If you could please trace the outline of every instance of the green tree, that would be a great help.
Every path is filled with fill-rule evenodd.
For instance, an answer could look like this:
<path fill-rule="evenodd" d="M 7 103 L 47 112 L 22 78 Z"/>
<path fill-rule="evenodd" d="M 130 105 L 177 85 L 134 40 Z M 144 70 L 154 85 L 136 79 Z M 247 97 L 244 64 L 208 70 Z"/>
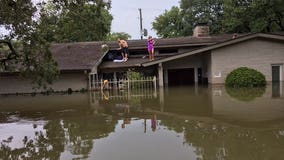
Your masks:
<path fill-rule="evenodd" d="M 238 33 L 247 32 L 267 32 L 284 31 L 284 0 L 250 0 L 246 1 L 240 0 L 229 0 L 224 2 L 224 18 L 223 25 L 226 32 L 240 32 Z"/>
<path fill-rule="evenodd" d="M 18 69 L 23 76 L 29 78 L 38 87 L 46 88 L 58 75 L 57 65 L 52 56 L 50 50 L 50 42 L 67 42 L 84 41 L 105 40 L 110 31 L 112 17 L 109 12 L 110 6 L 110 1 L 106 2 L 102 0 L 50 0 L 46 3 L 39 3 L 35 5 L 31 0 L 0 0 L 0 27 L 7 29 L 7 34 L 0 34 L 0 38 L 4 40 L 5 43 L 11 41 L 16 43 L 17 48 L 15 49 L 17 54 L 12 58 L 7 55 L 0 54 L 1 61 L 0 70 L 5 70 L 16 71 L 13 69 Z M 3 50 L 7 50 L 7 46 L 2 46 Z M 10 53 L 14 53 L 12 49 Z M 37 12 L 40 7 L 40 12 Z M 17 68 L 11 66 L 17 66 Z"/>
<path fill-rule="evenodd" d="M 160 37 L 167 38 L 174 37 L 183 36 L 184 26 L 182 22 L 181 16 L 181 12 L 179 8 L 177 7 L 172 7 L 170 11 L 166 10 L 164 14 L 157 17 L 156 16 L 155 22 L 152 23 L 153 27 L 157 32 L 157 35 Z"/>
<path fill-rule="evenodd" d="M 224 6 L 223 4 L 224 0 L 181 0 L 180 6 L 181 10 L 181 14 L 186 29 L 187 30 L 183 31 L 184 35 L 192 35 L 192 32 L 195 25 L 199 23 L 207 23 L 210 27 L 210 32 L 213 33 L 219 33 L 222 31 L 222 27 L 223 11 Z"/>
<path fill-rule="evenodd" d="M 132 37 L 130 35 L 124 32 L 115 32 L 108 34 L 108 35 L 106 40 L 111 41 L 116 41 L 118 38 L 126 40 L 130 39 Z"/>
<path fill-rule="evenodd" d="M 1 61 L 1 66 L 0 70 L 6 70 L 15 71 L 14 68 L 21 72 L 23 76 L 27 77 L 32 80 L 37 87 L 41 86 L 45 88 L 49 84 L 56 78 L 58 74 L 56 62 L 53 59 L 49 50 L 50 46 L 48 42 L 43 38 L 46 33 L 36 29 L 37 25 L 36 21 L 34 20 L 34 16 L 38 8 L 29 0 L 22 0 L 18 1 L 10 0 L 1 0 L 0 3 L 1 4 L 0 9 L 0 25 L 7 30 L 7 34 L 1 36 L 7 44 L 11 44 L 10 41 L 15 42 L 17 47 L 16 51 L 10 46 L 11 53 L 7 53 L 4 57 L 5 61 Z M 17 56 L 10 57 L 12 54 Z"/>
<path fill-rule="evenodd" d="M 212 0 L 181 0 L 180 7 L 174 7 L 169 11 L 165 11 L 165 13 L 157 17 L 153 23 L 153 27 L 157 32 L 160 37 L 172 37 L 185 36 L 192 35 L 192 32 L 195 25 L 199 23 L 206 23 L 209 25 L 211 34 L 224 33 L 228 33 L 265 32 L 269 32 L 284 31 L 284 0 Z"/>
<path fill-rule="evenodd" d="M 47 5 L 45 5 L 41 12 L 40 25 L 45 26 L 51 25 L 49 33 L 51 37 L 50 40 L 57 42 L 69 42 L 88 41 L 92 41 L 105 40 L 110 31 L 112 17 L 110 13 L 109 14 L 110 4 L 106 3 L 102 0 L 66 0 L 54 0 L 52 1 L 48 1 Z"/>
<path fill-rule="evenodd" d="M 223 0 L 181 0 L 180 7 L 174 7 L 169 11 L 166 10 L 165 13 L 157 17 L 153 23 L 153 27 L 157 32 L 158 36 L 163 37 L 175 37 L 192 35 L 192 32 L 195 25 L 199 23 L 207 23 L 210 27 L 210 33 L 218 33 L 222 31 L 222 25 L 223 13 L 222 15 L 223 9 Z"/>
<path fill-rule="evenodd" d="M 12 39 L 13 38 L 17 37 L 18 39 L 23 38 L 25 32 L 29 32 L 31 29 L 30 27 L 32 26 L 33 22 L 32 18 L 34 14 L 37 10 L 36 8 L 31 1 L 32 0 L 21 0 L 17 1 L 13 0 L 0 0 L 0 26 L 6 28 L 8 33 L 7 32 L 8 36 L 1 35 L 1 37 L 8 38 Z"/>

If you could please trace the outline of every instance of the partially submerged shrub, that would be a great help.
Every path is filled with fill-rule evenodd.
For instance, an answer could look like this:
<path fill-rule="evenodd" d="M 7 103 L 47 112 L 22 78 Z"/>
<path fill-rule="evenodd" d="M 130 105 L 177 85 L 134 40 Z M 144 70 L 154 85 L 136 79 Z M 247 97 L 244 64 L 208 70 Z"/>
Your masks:
<path fill-rule="evenodd" d="M 245 67 L 240 67 L 240 68 L 233 70 L 227 77 L 225 81 L 226 86 L 233 87 L 233 88 L 246 87 L 262 87 L 266 85 L 266 83 L 265 76 L 260 72 L 254 69 L 249 68 Z"/>

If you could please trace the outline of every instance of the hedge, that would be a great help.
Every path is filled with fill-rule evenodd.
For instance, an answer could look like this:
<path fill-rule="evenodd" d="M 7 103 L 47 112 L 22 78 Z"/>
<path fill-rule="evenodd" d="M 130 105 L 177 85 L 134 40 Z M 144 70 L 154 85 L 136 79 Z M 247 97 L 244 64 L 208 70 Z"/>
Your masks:
<path fill-rule="evenodd" d="M 254 69 L 249 68 L 245 67 L 242 67 L 238 68 L 229 73 L 229 74 L 226 78 L 225 82 L 226 86 L 233 87 L 233 88 L 248 87 L 264 87 L 266 84 L 266 80 L 264 75 L 260 72 Z"/>

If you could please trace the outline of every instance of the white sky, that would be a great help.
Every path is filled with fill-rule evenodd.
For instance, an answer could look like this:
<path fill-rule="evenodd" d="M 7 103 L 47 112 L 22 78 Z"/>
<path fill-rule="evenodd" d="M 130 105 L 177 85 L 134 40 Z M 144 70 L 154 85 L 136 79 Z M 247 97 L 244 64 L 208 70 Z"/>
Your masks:
<path fill-rule="evenodd" d="M 164 13 L 166 9 L 170 10 L 172 6 L 179 6 L 179 1 L 181 0 L 112 0 L 112 4 L 111 13 L 113 15 L 112 28 L 111 32 L 125 32 L 131 35 L 131 39 L 140 39 L 140 27 L 139 12 L 138 8 L 141 8 L 142 12 L 142 16 L 143 20 L 142 19 L 143 28 L 146 28 L 148 31 L 148 35 L 152 35 L 153 37 L 157 37 L 156 33 L 152 28 L 152 23 L 155 19 L 158 16 Z"/>

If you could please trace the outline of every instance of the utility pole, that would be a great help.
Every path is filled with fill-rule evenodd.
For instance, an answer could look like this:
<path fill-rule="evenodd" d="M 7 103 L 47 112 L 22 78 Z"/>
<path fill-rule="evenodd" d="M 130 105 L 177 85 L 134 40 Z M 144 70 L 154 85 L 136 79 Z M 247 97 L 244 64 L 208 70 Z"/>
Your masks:
<path fill-rule="evenodd" d="M 143 33 L 142 20 L 142 12 L 141 8 L 139 8 L 140 22 L 140 29 L 141 41 L 143 38 Z"/>

